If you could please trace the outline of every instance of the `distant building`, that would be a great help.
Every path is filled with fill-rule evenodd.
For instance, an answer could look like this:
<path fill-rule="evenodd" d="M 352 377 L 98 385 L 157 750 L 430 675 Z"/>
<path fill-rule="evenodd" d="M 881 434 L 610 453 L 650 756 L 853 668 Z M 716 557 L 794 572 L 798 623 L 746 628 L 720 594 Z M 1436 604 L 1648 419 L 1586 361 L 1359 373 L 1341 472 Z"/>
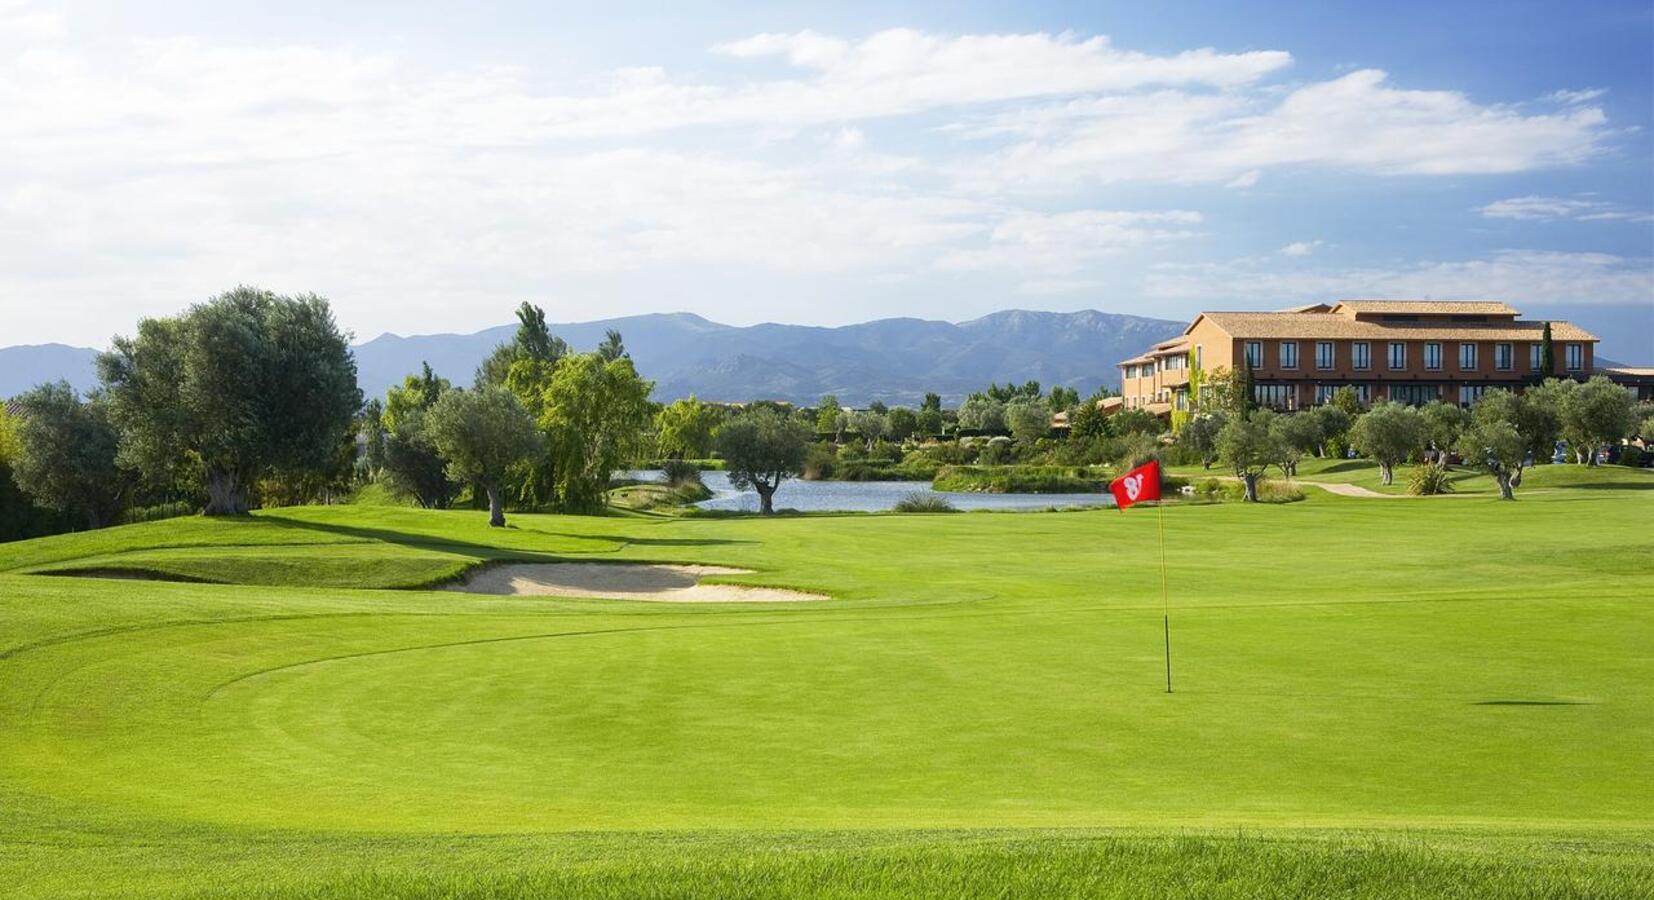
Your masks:
<path fill-rule="evenodd" d="M 1251 364 L 1256 402 L 1262 407 L 1290 411 L 1324 403 L 1341 387 L 1352 387 L 1363 404 L 1385 399 L 1419 406 L 1437 399 L 1469 406 L 1489 388 L 1518 389 L 1544 375 L 1582 379 L 1592 374 L 1597 337 L 1568 322 L 1551 321 L 1554 360 L 1550 373 L 1539 372 L 1544 321 L 1521 320 L 1516 309 L 1497 301 L 1434 301 L 1352 300 L 1268 312 L 1203 312 L 1178 337 L 1155 344 L 1147 353 L 1121 362 L 1123 405 L 1162 414 L 1188 409 L 1189 366 L 1208 372 L 1221 368 L 1239 371 L 1243 359 Z"/>

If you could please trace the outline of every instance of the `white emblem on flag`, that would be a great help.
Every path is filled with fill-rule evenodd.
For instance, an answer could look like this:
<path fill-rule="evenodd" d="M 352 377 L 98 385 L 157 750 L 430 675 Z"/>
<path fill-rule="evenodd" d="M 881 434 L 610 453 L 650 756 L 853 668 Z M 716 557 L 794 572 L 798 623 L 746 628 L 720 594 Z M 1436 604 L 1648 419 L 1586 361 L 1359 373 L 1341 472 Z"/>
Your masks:
<path fill-rule="evenodd" d="M 1139 495 L 1142 486 L 1143 476 L 1137 475 L 1135 476 L 1129 476 L 1124 479 L 1126 492 L 1129 500 L 1135 501 Z"/>

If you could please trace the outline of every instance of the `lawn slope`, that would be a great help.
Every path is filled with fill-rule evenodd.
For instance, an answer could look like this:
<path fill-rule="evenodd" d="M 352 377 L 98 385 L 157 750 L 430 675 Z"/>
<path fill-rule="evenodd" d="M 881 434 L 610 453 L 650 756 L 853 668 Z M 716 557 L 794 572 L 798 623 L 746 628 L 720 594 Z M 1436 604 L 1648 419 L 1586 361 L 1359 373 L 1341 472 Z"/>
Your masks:
<path fill-rule="evenodd" d="M 487 530 L 480 514 L 377 506 L 275 510 L 237 521 L 182 519 L 0 546 L 0 894 L 264 894 L 272 896 L 788 896 L 1029 894 L 1251 896 L 1263 891 L 1336 896 L 1626 896 L 1650 890 L 1654 799 L 1654 618 L 1645 589 L 1654 574 L 1654 479 L 1641 472 L 1542 467 L 1515 504 L 1475 495 L 1391 502 L 1324 495 L 1286 506 L 1174 506 L 1166 511 L 1177 693 L 1164 693 L 1156 515 L 1153 510 L 745 519 L 513 516 L 513 529 Z M 826 603 L 682 606 L 573 599 L 486 597 L 425 590 L 474 566 L 511 559 L 706 563 L 754 570 L 726 580 L 827 593 Z M 72 576 L 64 572 L 123 573 L 179 582 Z"/>

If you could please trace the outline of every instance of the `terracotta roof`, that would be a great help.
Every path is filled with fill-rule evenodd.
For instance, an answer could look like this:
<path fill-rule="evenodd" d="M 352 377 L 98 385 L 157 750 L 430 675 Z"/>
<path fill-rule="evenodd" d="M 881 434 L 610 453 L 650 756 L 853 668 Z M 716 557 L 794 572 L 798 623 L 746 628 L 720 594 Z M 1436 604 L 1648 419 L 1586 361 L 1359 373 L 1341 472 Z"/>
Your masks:
<path fill-rule="evenodd" d="M 1356 313 L 1401 314 L 1433 314 L 1518 315 L 1518 311 L 1501 301 L 1440 301 L 1418 300 L 1343 300 L 1336 303 L 1332 308 L 1334 313 L 1344 310 Z"/>
<path fill-rule="evenodd" d="M 1612 376 L 1617 375 L 1629 377 L 1648 378 L 1654 378 L 1654 367 L 1618 366 L 1609 366 L 1605 367 L 1597 367 L 1594 373 Z"/>
<path fill-rule="evenodd" d="M 1149 364 L 1153 362 L 1152 358 L 1146 355 L 1142 355 L 1118 362 L 1117 367 L 1123 367 L 1129 365 Z"/>
<path fill-rule="evenodd" d="M 1540 339 L 1545 323 L 1541 321 L 1445 322 L 1418 321 L 1405 323 L 1362 321 L 1336 314 L 1245 312 L 1205 312 L 1194 320 L 1207 319 L 1235 338 L 1284 339 L 1325 338 L 1329 339 L 1428 340 L 1533 341 Z M 1559 341 L 1597 341 L 1597 337 L 1567 322 L 1552 321 L 1553 339 Z"/>
<path fill-rule="evenodd" d="M 1174 347 L 1187 347 L 1187 340 L 1184 336 L 1180 335 L 1156 343 L 1152 346 L 1155 350 Z"/>
<path fill-rule="evenodd" d="M 1332 307 L 1324 303 L 1315 303 L 1286 308 L 1278 311 L 1284 313 L 1295 313 L 1326 312 L 1331 311 Z"/>

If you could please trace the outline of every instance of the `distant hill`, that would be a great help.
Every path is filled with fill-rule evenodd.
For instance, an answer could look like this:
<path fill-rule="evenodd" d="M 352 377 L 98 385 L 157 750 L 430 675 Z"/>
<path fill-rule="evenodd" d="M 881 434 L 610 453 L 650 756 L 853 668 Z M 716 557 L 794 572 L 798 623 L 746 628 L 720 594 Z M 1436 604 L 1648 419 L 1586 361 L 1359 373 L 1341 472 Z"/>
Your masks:
<path fill-rule="evenodd" d="M 581 351 L 596 347 L 608 329 L 618 329 L 643 375 L 657 382 L 655 398 L 666 401 L 693 394 L 709 400 L 776 399 L 808 404 L 831 392 L 847 404 L 915 404 L 930 390 L 953 402 L 991 382 L 1038 380 L 1044 386 L 1064 385 L 1087 393 L 1102 385 L 1118 387 L 1117 362 L 1181 331 L 1181 322 L 1091 311 L 1059 313 L 1010 310 L 961 323 L 895 318 L 837 327 L 766 324 L 741 327 L 719 324 L 689 313 L 655 314 L 551 326 L 553 332 Z M 471 334 L 384 335 L 355 346 L 360 382 L 366 395 L 377 396 L 428 361 L 436 372 L 458 383 L 469 384 L 476 367 L 494 346 L 511 338 L 516 326 L 504 325 Z M 58 345 L 0 349 L 0 397 L 14 395 L 42 381 L 66 378 L 82 391 L 95 385 L 94 350 Z"/>
<path fill-rule="evenodd" d="M 97 386 L 95 363 L 98 350 L 53 343 L 40 345 L 25 345 L 0 348 L 0 399 L 12 397 L 26 391 L 42 382 L 64 380 L 83 393 Z"/>
<path fill-rule="evenodd" d="M 830 392 L 846 403 L 916 404 L 928 390 L 955 401 L 991 382 L 1038 380 L 1044 386 L 1064 385 L 1088 392 L 1102 385 L 1118 386 L 1117 362 L 1143 351 L 1151 343 L 1180 333 L 1185 323 L 1092 311 L 1058 313 L 1012 310 L 961 323 L 901 318 L 834 327 L 764 324 L 742 327 L 723 325 L 689 313 L 656 314 L 551 326 L 553 331 L 577 349 L 593 349 L 611 327 L 620 331 L 642 374 L 657 381 L 655 399 L 668 400 L 694 394 L 704 399 L 730 401 L 764 398 L 809 403 Z M 382 336 L 356 347 L 361 382 L 365 391 L 376 395 L 427 360 L 440 375 L 468 383 L 477 364 L 495 345 L 510 338 L 515 326 L 503 326 L 468 335 Z"/>

